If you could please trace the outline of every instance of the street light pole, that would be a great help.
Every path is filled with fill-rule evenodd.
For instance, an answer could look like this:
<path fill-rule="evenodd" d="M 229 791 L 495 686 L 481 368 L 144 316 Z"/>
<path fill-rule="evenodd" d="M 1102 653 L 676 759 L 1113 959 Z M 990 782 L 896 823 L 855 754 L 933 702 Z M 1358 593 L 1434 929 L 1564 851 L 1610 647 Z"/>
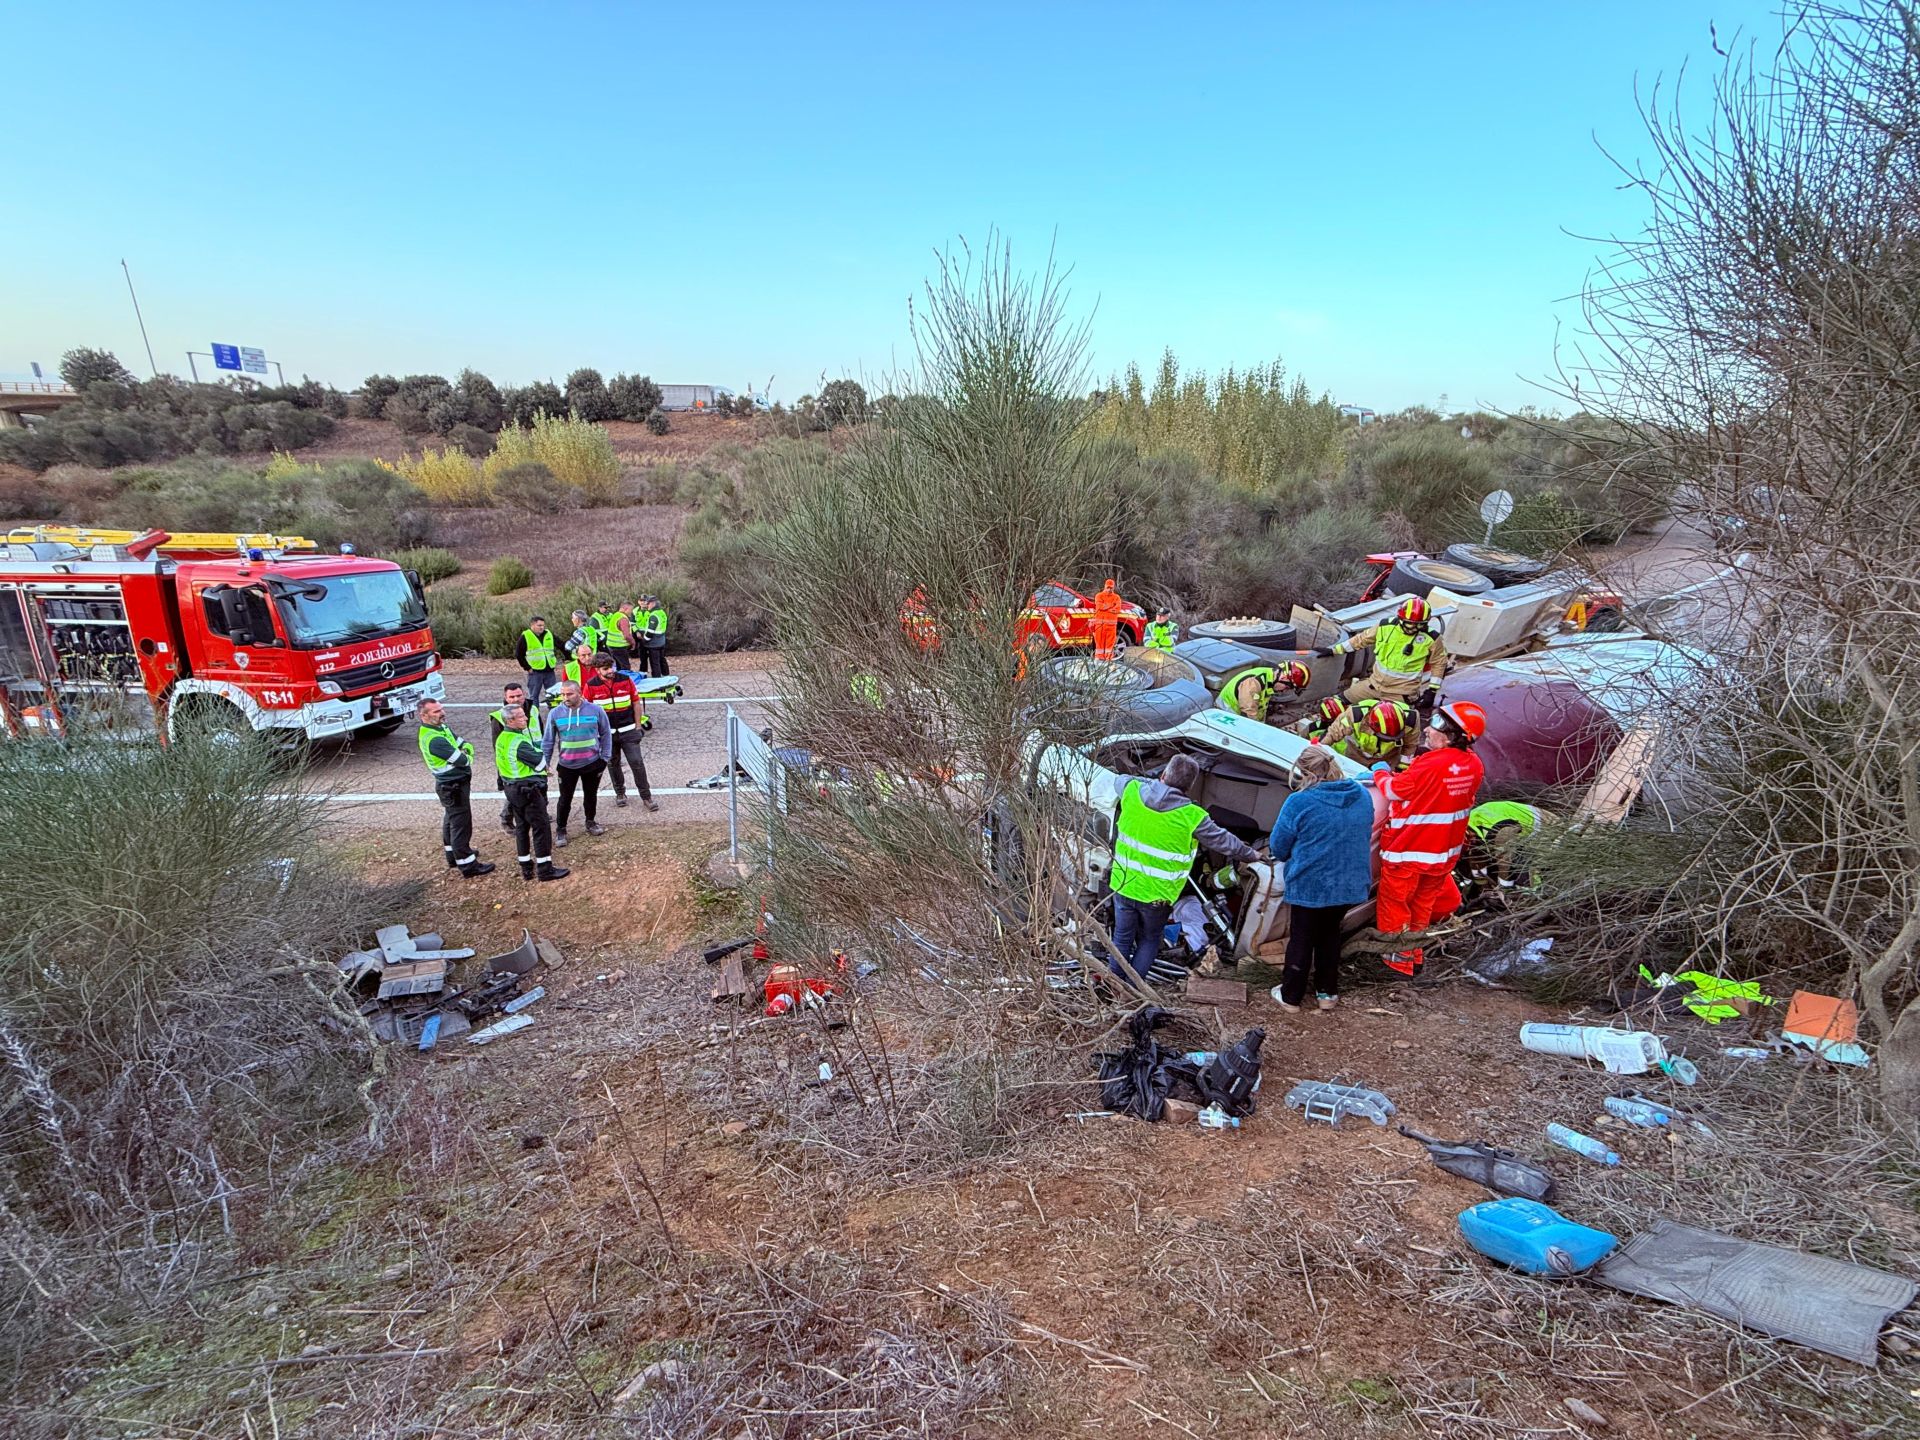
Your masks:
<path fill-rule="evenodd" d="M 158 371 L 140 309 L 128 265 L 124 258 L 121 262 L 145 348 L 148 355 L 152 377 L 157 379 Z"/>

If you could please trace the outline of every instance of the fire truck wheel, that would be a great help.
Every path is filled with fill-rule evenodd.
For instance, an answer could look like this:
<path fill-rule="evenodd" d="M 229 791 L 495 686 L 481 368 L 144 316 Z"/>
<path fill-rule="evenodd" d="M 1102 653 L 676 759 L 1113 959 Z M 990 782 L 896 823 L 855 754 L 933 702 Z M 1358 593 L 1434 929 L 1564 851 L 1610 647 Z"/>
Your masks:
<path fill-rule="evenodd" d="M 227 701 L 210 696 L 192 695 L 175 702 L 169 716 L 169 738 L 174 741 L 199 741 L 233 744 L 253 736 L 254 731 L 238 708 Z"/>

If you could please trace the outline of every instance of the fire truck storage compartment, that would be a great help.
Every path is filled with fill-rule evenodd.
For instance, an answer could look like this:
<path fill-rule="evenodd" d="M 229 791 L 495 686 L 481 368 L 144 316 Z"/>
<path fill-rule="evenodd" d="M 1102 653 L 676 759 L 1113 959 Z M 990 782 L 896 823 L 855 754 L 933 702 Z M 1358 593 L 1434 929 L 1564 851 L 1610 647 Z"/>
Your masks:
<path fill-rule="evenodd" d="M 77 590 L 62 586 L 57 590 L 31 586 L 26 589 L 36 602 L 57 674 L 57 684 L 62 688 L 107 689 L 144 688 L 122 594 L 111 588 Z"/>

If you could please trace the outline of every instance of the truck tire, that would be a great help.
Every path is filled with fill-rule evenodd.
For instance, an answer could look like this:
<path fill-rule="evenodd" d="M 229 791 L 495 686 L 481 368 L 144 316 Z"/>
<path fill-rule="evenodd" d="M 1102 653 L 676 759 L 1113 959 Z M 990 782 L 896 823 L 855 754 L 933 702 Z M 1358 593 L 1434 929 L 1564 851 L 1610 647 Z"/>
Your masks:
<path fill-rule="evenodd" d="M 1253 617 L 1238 617 L 1226 619 L 1203 621 L 1188 628 L 1188 638 L 1230 640 L 1262 650 L 1293 650 L 1297 648 L 1297 631 L 1292 624 Z"/>
<path fill-rule="evenodd" d="M 1388 579 L 1386 591 L 1405 596 L 1425 596 L 1432 588 L 1439 587 L 1461 596 L 1479 595 L 1494 588 L 1494 582 L 1482 574 L 1458 564 L 1424 558 L 1411 558 L 1397 561 Z"/>
<path fill-rule="evenodd" d="M 1484 575 L 1499 587 L 1524 583 L 1543 574 L 1550 568 L 1548 563 L 1513 551 L 1491 546 L 1462 543 L 1448 546 L 1444 553 L 1445 561 Z"/>
<path fill-rule="evenodd" d="M 254 738 L 256 733 L 240 710 L 230 702 L 214 696 L 195 694 L 175 699 L 168 709 L 168 739 L 174 743 L 238 744 Z"/>

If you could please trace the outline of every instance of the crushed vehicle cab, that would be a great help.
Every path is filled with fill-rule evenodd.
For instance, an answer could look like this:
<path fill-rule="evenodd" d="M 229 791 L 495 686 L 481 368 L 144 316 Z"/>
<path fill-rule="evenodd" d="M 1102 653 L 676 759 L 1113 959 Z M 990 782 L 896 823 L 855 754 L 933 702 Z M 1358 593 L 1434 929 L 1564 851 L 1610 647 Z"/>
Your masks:
<path fill-rule="evenodd" d="M 1201 766 L 1202 780 L 1188 795 L 1217 823 L 1249 844 L 1264 844 L 1290 788 L 1292 764 L 1311 743 L 1296 735 L 1205 705 L 1178 722 L 1159 728 L 1117 732 L 1091 745 L 1049 742 L 1037 735 L 1030 741 L 1029 783 L 1061 804 L 1067 815 L 1059 864 L 1063 881 L 1090 911 L 1105 900 L 1120 796 L 1130 780 L 1157 777 L 1175 754 L 1189 755 Z M 1239 960 L 1285 939 L 1290 917 L 1280 863 L 1264 860 L 1251 864 L 1222 902 L 1202 887 L 1203 878 L 1219 868 L 1204 852 L 1197 858 L 1190 893 L 1207 896 L 1225 922 L 1223 954 Z M 1364 780 L 1368 770 L 1349 759 L 1335 756 L 1343 777 Z M 1374 792 L 1375 842 L 1385 818 L 1385 800 Z M 1357 929 L 1371 918 L 1371 904 L 1354 910 L 1348 926 Z"/>

